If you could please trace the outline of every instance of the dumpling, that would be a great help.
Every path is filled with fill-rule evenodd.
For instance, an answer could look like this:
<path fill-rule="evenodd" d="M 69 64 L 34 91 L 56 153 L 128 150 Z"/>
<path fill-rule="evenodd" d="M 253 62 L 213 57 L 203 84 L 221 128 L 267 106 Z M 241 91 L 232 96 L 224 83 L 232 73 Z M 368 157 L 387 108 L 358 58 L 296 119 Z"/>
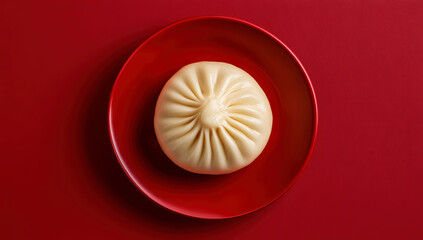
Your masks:
<path fill-rule="evenodd" d="M 201 174 L 225 174 L 233 172 L 247 166 L 258 157 L 267 143 L 271 132 L 273 119 L 270 104 L 265 94 L 257 82 L 245 71 L 231 64 L 220 62 L 196 62 L 183 67 L 170 78 L 161 91 L 156 106 L 154 120 L 155 132 L 159 143 L 163 151 L 175 164 L 188 171 Z"/>

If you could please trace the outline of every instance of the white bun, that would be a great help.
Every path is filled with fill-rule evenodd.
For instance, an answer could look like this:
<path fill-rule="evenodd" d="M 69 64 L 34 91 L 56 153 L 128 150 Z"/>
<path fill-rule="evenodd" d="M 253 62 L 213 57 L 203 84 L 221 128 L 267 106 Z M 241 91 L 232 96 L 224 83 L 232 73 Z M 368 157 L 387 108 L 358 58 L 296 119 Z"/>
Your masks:
<path fill-rule="evenodd" d="M 161 147 L 167 156 L 178 166 L 191 172 L 203 174 L 224 174 L 233 172 L 246 166 L 256 159 L 262 151 L 267 143 L 271 132 L 273 119 L 269 102 L 264 92 L 255 80 L 245 71 L 231 64 L 220 62 L 197 62 L 185 66 L 170 78 L 163 88 L 157 102 L 155 111 L 154 124 L 156 135 Z"/>

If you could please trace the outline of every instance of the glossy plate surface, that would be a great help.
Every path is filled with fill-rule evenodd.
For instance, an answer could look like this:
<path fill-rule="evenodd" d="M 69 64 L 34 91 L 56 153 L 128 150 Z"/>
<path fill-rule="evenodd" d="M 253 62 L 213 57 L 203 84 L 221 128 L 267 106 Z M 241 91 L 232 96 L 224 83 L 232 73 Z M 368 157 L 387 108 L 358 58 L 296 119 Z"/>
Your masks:
<path fill-rule="evenodd" d="M 214 219 L 234 217 L 249 213 L 267 205 L 287 191 L 301 172 L 309 158 L 314 144 L 317 128 L 317 106 L 312 86 L 306 72 L 291 51 L 281 42 L 273 36 L 260 28 L 244 21 L 225 17 L 200 17 L 185 20 L 175 23 L 161 30 L 148 39 L 137 49 L 124 66 L 117 79 L 111 94 L 109 110 L 109 127 L 112 143 L 121 166 L 136 186 L 151 199 L 164 207 L 176 212 L 193 217 Z M 199 61 L 218 61 L 230 63 L 248 72 L 260 85 L 265 92 L 271 105 L 274 119 L 272 132 L 268 144 L 260 156 L 251 164 L 245 168 L 231 174 L 215 176 L 194 174 L 180 168 L 170 161 L 162 151 L 154 134 L 153 121 L 155 105 L 159 94 L 166 81 L 178 70 L 187 64 Z"/>

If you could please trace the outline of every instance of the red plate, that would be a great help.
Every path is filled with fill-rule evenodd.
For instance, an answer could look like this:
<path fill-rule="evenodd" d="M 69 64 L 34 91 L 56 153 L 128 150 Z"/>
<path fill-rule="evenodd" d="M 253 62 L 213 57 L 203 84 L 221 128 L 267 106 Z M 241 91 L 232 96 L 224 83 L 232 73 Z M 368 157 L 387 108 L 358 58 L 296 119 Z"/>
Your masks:
<path fill-rule="evenodd" d="M 126 63 L 118 76 L 111 94 L 109 110 L 109 126 L 112 143 L 119 161 L 127 175 L 140 190 L 151 199 L 164 207 L 179 213 L 193 217 L 213 219 L 234 217 L 249 213 L 265 206 L 276 199 L 289 189 L 303 169 L 309 158 L 314 144 L 317 128 L 317 107 L 314 93 L 309 79 L 304 69 L 292 52 L 279 40 L 264 30 L 247 22 L 227 17 L 197 17 L 177 22 L 159 31 L 143 43 L 133 54 Z M 168 159 L 161 149 L 156 139 L 153 126 L 153 118 L 156 101 L 161 90 L 168 79 L 184 65 L 200 61 L 218 61 L 230 63 L 243 69 L 256 79 L 265 92 L 271 104 L 274 120 L 272 132 L 268 144 L 260 156 L 249 166 L 231 174 L 215 176 L 194 174 L 180 168 Z"/>

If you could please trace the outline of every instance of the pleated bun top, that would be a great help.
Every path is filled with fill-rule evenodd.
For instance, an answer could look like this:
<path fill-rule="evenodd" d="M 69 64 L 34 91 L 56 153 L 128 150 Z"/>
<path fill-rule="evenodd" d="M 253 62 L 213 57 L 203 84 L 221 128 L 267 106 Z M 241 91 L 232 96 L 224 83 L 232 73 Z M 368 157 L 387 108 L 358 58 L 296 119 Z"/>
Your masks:
<path fill-rule="evenodd" d="M 162 149 L 173 162 L 182 168 L 191 172 L 202 174 L 225 174 L 233 172 L 247 166 L 257 158 L 267 143 L 271 132 L 273 119 L 270 104 L 265 94 L 257 82 L 245 71 L 231 64 L 220 62 L 196 62 L 183 67 L 170 78 L 161 91 L 156 106 L 154 120 L 154 126 L 157 138 Z"/>

